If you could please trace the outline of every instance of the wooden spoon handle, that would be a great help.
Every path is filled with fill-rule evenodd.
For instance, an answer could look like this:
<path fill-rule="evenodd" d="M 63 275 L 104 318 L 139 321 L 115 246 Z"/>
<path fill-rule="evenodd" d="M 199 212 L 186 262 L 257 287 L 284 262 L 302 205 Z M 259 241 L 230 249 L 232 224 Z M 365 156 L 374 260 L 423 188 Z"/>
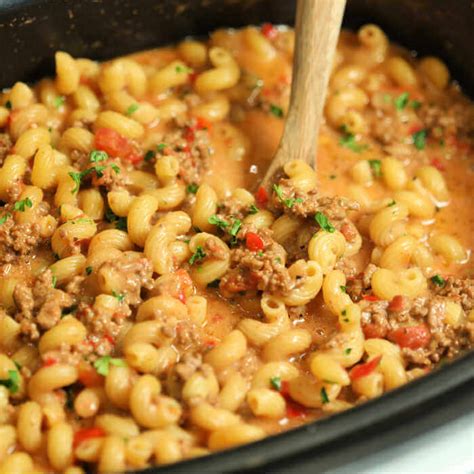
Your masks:
<path fill-rule="evenodd" d="M 346 0 L 298 0 L 295 25 L 296 39 L 290 104 L 282 137 L 277 152 L 268 169 L 262 184 L 268 186 L 273 176 L 286 162 L 297 159 L 301 159 L 312 166 L 316 155 L 317 139 L 326 95 L 327 85 L 332 68 Z"/>

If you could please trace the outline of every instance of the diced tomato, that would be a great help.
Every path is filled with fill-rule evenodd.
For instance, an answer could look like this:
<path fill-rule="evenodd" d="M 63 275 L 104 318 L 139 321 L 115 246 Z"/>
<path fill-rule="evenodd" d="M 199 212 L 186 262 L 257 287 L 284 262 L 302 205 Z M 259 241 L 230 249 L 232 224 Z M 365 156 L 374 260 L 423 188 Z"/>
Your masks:
<path fill-rule="evenodd" d="M 443 163 L 441 162 L 439 158 L 433 158 L 430 164 L 434 167 L 438 169 L 440 171 L 445 171 L 445 167 Z"/>
<path fill-rule="evenodd" d="M 127 139 L 113 129 L 105 128 L 99 128 L 95 134 L 95 147 L 100 150 L 105 151 L 109 155 L 114 157 L 118 157 L 123 156 L 124 149 L 126 149 L 129 147 L 129 143 Z"/>
<path fill-rule="evenodd" d="M 257 234 L 252 232 L 248 232 L 246 235 L 246 246 L 248 250 L 253 251 L 259 251 L 264 249 L 264 243 L 260 236 Z"/>
<path fill-rule="evenodd" d="M 304 418 L 307 416 L 308 412 L 307 408 L 291 400 L 286 400 L 286 417 L 291 419 L 296 418 Z"/>
<path fill-rule="evenodd" d="M 420 324 L 415 326 L 409 326 L 403 327 L 393 330 L 388 333 L 388 339 L 396 343 L 402 348 L 417 349 L 425 347 L 428 345 L 431 339 L 431 333 L 428 327 L 424 324 Z"/>
<path fill-rule="evenodd" d="M 106 435 L 105 431 L 99 427 L 92 427 L 90 428 L 84 428 L 77 431 L 74 435 L 73 446 L 75 448 L 83 442 L 90 439 L 94 438 L 103 437 Z"/>
<path fill-rule="evenodd" d="M 78 376 L 79 380 L 84 386 L 89 387 L 93 387 L 102 385 L 104 377 L 97 373 L 97 371 L 93 367 L 86 363 L 81 363 L 78 367 Z"/>
<path fill-rule="evenodd" d="M 208 120 L 202 117 L 197 117 L 196 127 L 198 130 L 202 130 L 205 129 L 210 130 L 212 127 L 212 123 Z"/>
<path fill-rule="evenodd" d="M 189 76 L 189 80 L 193 85 L 196 80 L 199 74 L 200 73 L 193 71 L 195 72 L 190 73 Z"/>
<path fill-rule="evenodd" d="M 291 419 L 292 418 L 305 418 L 308 412 L 307 408 L 298 403 L 291 399 L 289 392 L 289 381 L 281 381 L 281 385 L 280 394 L 285 398 L 286 404 L 286 417 Z"/>
<path fill-rule="evenodd" d="M 408 133 L 411 135 L 420 131 L 423 129 L 423 125 L 414 123 L 416 124 L 412 124 L 408 129 Z"/>
<path fill-rule="evenodd" d="M 111 345 L 115 345 L 115 341 L 113 337 L 111 335 L 107 334 L 104 337 L 104 339 L 108 341 Z"/>
<path fill-rule="evenodd" d="M 184 139 L 189 143 L 190 143 L 194 142 L 195 138 L 195 133 L 193 129 L 189 127 L 185 129 L 184 135 Z"/>
<path fill-rule="evenodd" d="M 351 369 L 349 373 L 351 380 L 356 380 L 360 378 L 368 375 L 374 371 L 379 364 L 382 357 L 381 355 L 376 357 L 368 362 L 361 364 L 357 365 Z"/>
<path fill-rule="evenodd" d="M 43 367 L 48 367 L 56 364 L 59 361 L 55 358 L 51 357 L 46 359 L 43 361 Z"/>
<path fill-rule="evenodd" d="M 362 329 L 364 334 L 366 338 L 383 338 L 386 336 L 387 332 L 387 328 L 381 325 L 373 323 L 368 323 L 366 324 L 362 324 Z"/>
<path fill-rule="evenodd" d="M 380 300 L 377 296 L 373 295 L 364 295 L 363 298 L 365 300 L 371 302 L 379 301 Z"/>
<path fill-rule="evenodd" d="M 99 128 L 95 134 L 95 147 L 100 150 L 105 151 L 110 157 L 118 157 L 128 161 L 135 165 L 143 159 L 143 157 L 132 145 L 129 140 L 114 130 L 107 128 Z"/>
<path fill-rule="evenodd" d="M 277 36 L 278 30 L 270 23 L 264 23 L 261 28 L 261 31 L 264 36 L 269 39 L 273 39 Z"/>
<path fill-rule="evenodd" d="M 191 278 L 188 272 L 184 269 L 180 269 L 175 272 L 176 277 L 175 282 L 176 286 L 172 293 L 172 297 L 179 299 L 182 303 L 186 303 L 186 295 L 192 293 L 193 283 Z"/>
<path fill-rule="evenodd" d="M 268 202 L 269 198 L 268 193 L 265 187 L 261 186 L 260 186 L 256 193 L 255 198 L 257 202 L 258 205 L 264 207 Z"/>
<path fill-rule="evenodd" d="M 405 296 L 399 295 L 395 295 L 397 296 L 394 296 L 390 303 L 389 302 L 388 309 L 390 311 L 399 312 L 403 310 L 406 305 L 407 299 Z"/>

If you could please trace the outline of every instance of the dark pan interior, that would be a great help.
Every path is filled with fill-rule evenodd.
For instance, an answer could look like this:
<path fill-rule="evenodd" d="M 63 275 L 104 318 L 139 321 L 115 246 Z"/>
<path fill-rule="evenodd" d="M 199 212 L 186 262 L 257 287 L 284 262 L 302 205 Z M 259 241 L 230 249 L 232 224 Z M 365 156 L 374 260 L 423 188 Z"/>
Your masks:
<path fill-rule="evenodd" d="M 295 2 L 286 0 L 4 0 L 0 4 L 0 87 L 6 87 L 18 80 L 31 81 L 52 72 L 52 58 L 55 50 L 62 49 L 76 56 L 104 59 L 173 42 L 187 35 L 204 35 L 217 28 L 227 26 L 234 27 L 265 22 L 292 24 Z M 352 460 L 364 454 L 407 438 L 462 414 L 474 410 L 474 352 L 424 378 L 350 411 L 263 441 L 231 451 L 158 469 L 151 469 L 147 472 L 293 472 L 320 472 Z M 345 18 L 345 25 L 353 28 L 368 22 L 375 22 L 384 28 L 392 39 L 423 54 L 436 54 L 444 59 L 467 93 L 474 95 L 474 57 L 470 49 L 474 43 L 474 4 L 469 0 L 442 1 L 434 0 L 349 0 Z"/>

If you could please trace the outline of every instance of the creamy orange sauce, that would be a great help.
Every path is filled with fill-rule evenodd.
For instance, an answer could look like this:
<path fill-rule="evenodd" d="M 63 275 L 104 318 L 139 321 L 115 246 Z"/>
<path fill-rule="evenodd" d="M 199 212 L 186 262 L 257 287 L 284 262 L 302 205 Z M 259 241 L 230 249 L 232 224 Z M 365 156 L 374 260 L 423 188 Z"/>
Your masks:
<path fill-rule="evenodd" d="M 219 30 L 211 35 L 209 44 L 225 48 L 233 55 L 243 74 L 260 81 L 254 98 L 243 97 L 240 83 L 231 89 L 205 95 L 206 101 L 221 93 L 230 99 L 230 111 L 224 119 L 211 124 L 208 131 L 211 151 L 208 168 L 201 178 L 215 190 L 220 203 L 229 197 L 236 188 L 245 188 L 255 193 L 276 150 L 284 127 L 284 118 L 268 112 L 269 104 L 280 108 L 283 117 L 288 108 L 292 58 L 291 48 L 277 46 L 278 36 L 288 34 L 288 29 L 281 28 L 274 41 L 275 55 L 271 61 L 262 61 L 246 41 L 242 31 Z M 440 255 L 434 255 L 433 265 L 424 271 L 427 280 L 433 275 L 473 277 L 472 250 L 474 246 L 474 175 L 472 142 L 465 136 L 447 136 L 440 139 L 428 135 L 423 149 L 416 149 L 413 144 L 413 127 L 421 124 L 409 121 L 398 125 L 400 134 L 396 144 L 410 147 L 410 153 L 396 156 L 403 164 L 410 181 L 419 167 L 431 164 L 441 170 L 449 191 L 449 202 L 440 205 L 433 219 L 423 220 L 410 217 L 410 224 L 420 224 L 422 229 L 421 241 L 425 246 L 431 234 L 438 232 L 455 236 L 466 251 L 466 257 L 463 262 L 449 263 Z M 362 148 L 355 150 L 343 145 L 341 129 L 327 120 L 323 125 L 318 138 L 316 166 L 319 194 L 323 196 L 343 196 L 352 199 L 351 187 L 355 184 L 350 172 L 356 163 L 366 160 L 379 161 L 390 154 L 372 131 L 377 119 L 374 112 L 363 110 L 362 114 L 367 121 L 368 131 L 352 136 Z M 450 86 L 445 90 L 436 92 L 417 69 L 418 86 L 405 88 L 388 79 L 385 63 L 375 58 L 353 33 L 343 31 L 339 44 L 335 72 L 347 65 L 361 65 L 368 78 L 382 77 L 380 89 L 370 89 L 364 82 L 369 97 L 378 92 L 386 93 L 390 102 L 405 93 L 425 104 L 438 101 L 441 96 L 446 103 L 465 103 L 457 86 Z M 260 303 L 262 292 L 252 289 L 226 297 L 216 288 L 196 288 L 191 284 L 190 294 L 205 296 L 207 300 L 206 324 L 196 330 L 196 336 L 202 337 L 202 356 L 206 355 L 246 318 L 266 321 Z M 309 303 L 297 308 L 290 314 L 292 328 L 306 329 L 311 335 L 311 348 L 291 356 L 288 360 L 306 378 L 312 377 L 309 367 L 311 357 L 341 331 L 337 316 L 331 313 L 320 292 Z M 276 433 L 326 415 L 324 408 L 302 407 L 285 394 L 287 412 L 276 420 L 254 415 L 245 400 L 237 411 L 240 420 L 262 428 L 266 434 Z M 364 271 L 371 261 L 375 245 L 369 238 L 368 226 L 374 212 L 362 210 L 349 214 L 362 236 L 362 246 L 357 254 L 346 259 L 354 268 L 352 277 Z M 55 262 L 56 258 L 49 247 L 37 252 L 27 264 L 17 266 L 14 262 L 3 267 L 2 277 L 14 277 L 33 286 L 37 274 Z M 129 57 L 140 64 L 148 77 L 171 62 L 181 58 L 177 48 L 167 47 L 135 54 Z M 249 387 L 257 369 L 263 366 L 262 349 L 249 344 L 246 355 L 233 366 L 223 369 L 217 378 L 222 385 L 233 370 L 241 371 Z M 144 153 L 160 143 L 164 134 L 179 128 L 173 120 L 156 120 L 144 127 L 144 135 L 133 143 Z M 158 107 L 171 98 L 185 99 L 187 94 L 194 94 L 192 80 L 183 87 L 158 93 L 148 92 L 140 101 Z M 206 448 L 211 433 L 194 425 L 189 416 L 190 407 L 183 404 L 183 415 L 178 424 L 194 436 L 195 447 Z M 379 176 L 375 176 L 372 184 L 364 189 L 373 203 L 392 198 L 393 193 Z M 102 291 L 95 275 L 89 275 L 80 292 L 81 302 L 92 308 L 94 300 Z M 68 127 L 68 117 L 75 107 L 72 100 L 68 99 L 67 108 L 62 112 L 51 112 L 59 124 L 54 131 L 59 137 Z M 350 382 L 342 389 L 336 401 L 347 402 L 345 409 L 368 398 L 352 391 Z M 80 417 L 72 411 L 66 414 L 75 432 L 94 425 L 94 417 Z M 131 417 L 130 411 L 116 406 L 104 395 L 105 401 L 97 414 L 110 413 Z M 45 472 L 54 472 L 42 448 L 34 457 L 35 466 Z M 411 56 L 400 47 L 390 46 L 385 59 L 402 56 L 415 65 Z M 121 350 L 124 334 L 120 333 L 110 355 L 119 358 L 124 358 Z M 171 368 L 161 378 L 164 391 L 172 391 Z M 60 215 L 60 209 L 53 204 L 53 194 L 47 189 L 45 198 L 51 205 L 51 215 Z M 194 205 L 193 196 L 177 208 L 189 213 Z M 171 273 L 181 267 L 192 273 L 188 254 Z M 154 166 L 140 161 L 138 168 L 154 176 Z M 100 95 L 103 107 L 107 99 L 93 79 L 91 88 Z M 6 312 L 14 318 L 18 309 L 14 300 Z M 162 463 L 150 455 L 144 465 Z M 159 210 L 153 218 L 153 224 L 167 212 Z M 328 96 L 338 95 L 339 91 L 331 84 Z M 179 459 L 194 455 L 182 448 Z M 191 238 L 200 230 L 192 229 L 183 236 Z M 189 296 L 181 292 L 176 298 L 183 302 Z M 61 388 L 54 392 L 59 399 L 65 398 Z M 37 370 L 47 362 L 38 356 Z M 95 125 L 87 124 L 83 127 L 96 133 Z M 100 222 L 101 230 L 113 227 L 108 223 Z M 370 359 L 366 353 L 354 366 Z M 84 388 L 79 381 L 74 387 L 77 393 Z M 16 413 L 19 402 L 15 400 L 10 407 Z M 89 241 L 85 238 L 83 251 L 86 256 Z M 182 355 L 179 347 L 175 347 L 178 362 Z M 134 371 L 134 382 L 144 374 Z M 310 218 L 304 226 L 314 225 L 314 219 Z M 124 165 L 125 172 L 132 172 L 132 166 Z M 229 131 L 229 124 L 237 131 L 233 136 Z M 137 311 L 135 307 L 130 312 L 132 321 Z M 235 146 L 239 139 L 243 144 L 237 151 Z M 143 257 L 142 248 L 132 246 Z M 349 374 L 351 367 L 346 365 L 343 370 Z M 126 468 L 141 468 L 126 463 Z M 16 445 L 10 451 L 22 449 Z M 158 280 L 156 271 L 152 280 Z M 10 421 L 16 423 L 15 414 Z M 207 63 L 200 71 L 209 68 Z M 103 389 L 103 378 L 99 385 Z"/>

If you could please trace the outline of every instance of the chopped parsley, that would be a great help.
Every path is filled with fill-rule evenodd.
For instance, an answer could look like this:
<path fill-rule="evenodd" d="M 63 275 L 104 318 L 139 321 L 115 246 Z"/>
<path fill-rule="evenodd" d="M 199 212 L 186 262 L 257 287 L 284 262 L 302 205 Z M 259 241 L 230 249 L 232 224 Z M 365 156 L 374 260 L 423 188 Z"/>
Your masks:
<path fill-rule="evenodd" d="M 64 96 L 56 96 L 54 100 L 54 107 L 57 109 L 61 108 L 64 104 L 66 99 Z"/>
<path fill-rule="evenodd" d="M 282 108 L 274 104 L 270 104 L 270 113 L 276 117 L 278 118 L 282 118 L 284 114 Z"/>
<path fill-rule="evenodd" d="M 7 213 L 3 215 L 0 219 L 0 225 L 3 225 L 11 216 L 11 214 L 7 212 Z"/>
<path fill-rule="evenodd" d="M 186 66 L 178 65 L 177 65 L 175 69 L 176 72 L 179 73 L 188 73 L 188 74 L 193 72 L 193 69 L 190 68 Z"/>
<path fill-rule="evenodd" d="M 415 110 L 419 109 L 421 106 L 421 102 L 417 100 L 413 100 L 410 102 L 410 106 Z"/>
<path fill-rule="evenodd" d="M 221 219 L 216 215 L 213 215 L 208 218 L 208 222 L 213 225 L 215 225 L 221 229 L 223 230 L 229 226 L 229 223 Z"/>
<path fill-rule="evenodd" d="M 259 257 L 263 257 L 264 254 L 263 251 L 258 251 L 257 254 Z"/>
<path fill-rule="evenodd" d="M 5 107 L 9 110 L 13 109 L 12 108 L 12 104 L 10 100 L 9 100 L 5 103 Z"/>
<path fill-rule="evenodd" d="M 127 231 L 127 218 L 125 217 L 120 217 L 114 214 L 112 210 L 108 208 L 105 213 L 105 219 L 109 222 L 113 224 L 114 224 L 116 229 L 121 230 Z"/>
<path fill-rule="evenodd" d="M 97 150 L 93 150 L 90 154 L 90 162 L 95 163 L 102 161 L 104 161 L 108 159 L 108 155 L 105 151 Z"/>
<path fill-rule="evenodd" d="M 89 275 L 93 272 L 93 268 L 90 266 L 89 266 L 85 268 L 85 271 L 86 275 Z"/>
<path fill-rule="evenodd" d="M 431 281 L 436 285 L 440 287 L 444 287 L 446 283 L 446 280 L 438 274 L 431 277 Z"/>
<path fill-rule="evenodd" d="M 55 288 L 56 288 L 57 282 L 57 278 L 54 274 L 52 277 L 52 287 Z"/>
<path fill-rule="evenodd" d="M 13 394 L 17 393 L 19 389 L 19 384 L 20 380 L 19 373 L 17 370 L 8 370 L 8 378 L 6 379 L 0 379 L 0 385 L 5 387 Z"/>
<path fill-rule="evenodd" d="M 258 213 L 259 211 L 258 207 L 254 204 L 253 204 L 249 206 L 248 210 L 248 214 L 252 214 L 251 215 Z"/>
<path fill-rule="evenodd" d="M 113 163 L 110 165 L 112 170 L 117 174 L 120 174 L 121 170 L 119 166 Z"/>
<path fill-rule="evenodd" d="M 356 153 L 360 153 L 368 148 L 368 145 L 358 143 L 354 134 L 348 131 L 348 129 L 346 125 L 341 126 L 343 133 L 339 140 L 339 145 L 349 149 Z"/>
<path fill-rule="evenodd" d="M 325 387 L 322 387 L 320 392 L 321 396 L 322 403 L 325 404 L 329 403 L 329 401 L 330 401 L 326 391 Z"/>
<path fill-rule="evenodd" d="M 231 236 L 236 237 L 238 233 L 240 230 L 242 224 L 240 220 L 239 219 L 235 219 L 229 231 L 229 232 Z"/>
<path fill-rule="evenodd" d="M 204 251 L 202 246 L 197 246 L 196 250 L 189 260 L 189 264 L 192 265 L 197 261 L 200 261 L 206 257 L 206 253 Z"/>
<path fill-rule="evenodd" d="M 387 206 L 387 207 L 391 207 L 395 205 L 396 203 L 395 199 L 394 201 L 393 199 Z"/>
<path fill-rule="evenodd" d="M 336 229 L 335 228 L 330 222 L 327 216 L 323 213 L 319 211 L 316 213 L 314 217 L 316 222 L 318 223 L 321 228 L 322 229 L 330 233 L 334 233 Z"/>
<path fill-rule="evenodd" d="M 65 408 L 71 411 L 74 409 L 74 390 L 72 385 L 63 388 L 66 396 L 65 403 Z"/>
<path fill-rule="evenodd" d="M 344 354 L 346 355 L 348 355 L 352 352 L 352 348 L 347 348 L 344 350 Z"/>
<path fill-rule="evenodd" d="M 273 189 L 277 196 L 280 202 L 281 202 L 291 209 L 294 205 L 295 203 L 299 203 L 303 202 L 303 198 L 291 198 L 285 199 L 283 193 L 282 187 L 274 183 L 273 188 Z"/>
<path fill-rule="evenodd" d="M 139 104 L 135 103 L 133 104 L 132 104 L 127 108 L 126 113 L 127 116 L 130 116 L 139 109 Z"/>
<path fill-rule="evenodd" d="M 401 111 L 402 110 L 408 105 L 409 99 L 409 94 L 408 92 L 404 92 L 396 98 L 394 100 L 394 104 L 397 110 Z"/>
<path fill-rule="evenodd" d="M 161 143 L 157 145 L 157 148 L 156 146 L 158 152 L 163 152 L 164 150 L 167 146 L 165 143 Z"/>
<path fill-rule="evenodd" d="M 119 358 L 113 358 L 110 356 L 104 356 L 97 359 L 93 365 L 99 375 L 107 376 L 109 372 L 110 365 L 121 367 L 126 367 L 127 365 L 123 359 Z"/>
<path fill-rule="evenodd" d="M 369 165 L 374 175 L 374 176 L 378 178 L 382 176 L 381 164 L 381 160 L 373 159 L 372 160 L 368 160 Z"/>
<path fill-rule="evenodd" d="M 347 312 L 348 311 L 344 309 L 341 313 L 343 316 L 346 316 Z"/>
<path fill-rule="evenodd" d="M 421 150 L 425 149 L 426 143 L 426 139 L 427 133 L 426 129 L 424 129 L 416 132 L 412 134 L 413 142 L 414 145 L 416 149 Z"/>
<path fill-rule="evenodd" d="M 152 161 L 155 157 L 156 155 L 155 151 L 151 150 L 149 150 L 145 153 L 144 158 L 144 159 L 147 163 L 148 162 Z"/>
<path fill-rule="evenodd" d="M 17 211 L 21 212 L 25 212 L 26 208 L 30 208 L 34 205 L 33 204 L 30 198 L 28 197 L 24 199 L 16 202 L 14 204 L 14 210 Z"/>
<path fill-rule="evenodd" d="M 198 184 L 192 183 L 188 185 L 186 189 L 187 193 L 194 194 L 196 194 L 199 188 Z"/>
<path fill-rule="evenodd" d="M 274 376 L 270 378 L 270 383 L 273 388 L 278 391 L 281 391 L 282 385 L 281 377 L 277 376 Z"/>
<path fill-rule="evenodd" d="M 282 261 L 280 257 L 277 257 L 273 260 L 276 260 L 274 261 L 280 264 L 282 264 Z"/>
<path fill-rule="evenodd" d="M 337 175 L 331 174 L 329 177 L 329 179 L 334 180 L 337 178 Z"/>
<path fill-rule="evenodd" d="M 123 294 L 118 293 L 114 291 L 112 291 L 112 296 L 118 300 L 118 302 L 123 303 L 125 299 L 125 295 Z"/>
<path fill-rule="evenodd" d="M 346 286 L 342 285 L 340 287 L 341 292 L 346 293 L 347 293 L 347 289 Z"/>
<path fill-rule="evenodd" d="M 70 172 L 68 173 L 69 175 L 73 180 L 75 184 L 75 186 L 72 191 L 73 194 L 76 194 L 79 190 L 81 183 L 82 179 L 86 176 L 91 173 L 96 169 L 94 168 L 89 168 L 84 171 L 80 172 Z"/>

